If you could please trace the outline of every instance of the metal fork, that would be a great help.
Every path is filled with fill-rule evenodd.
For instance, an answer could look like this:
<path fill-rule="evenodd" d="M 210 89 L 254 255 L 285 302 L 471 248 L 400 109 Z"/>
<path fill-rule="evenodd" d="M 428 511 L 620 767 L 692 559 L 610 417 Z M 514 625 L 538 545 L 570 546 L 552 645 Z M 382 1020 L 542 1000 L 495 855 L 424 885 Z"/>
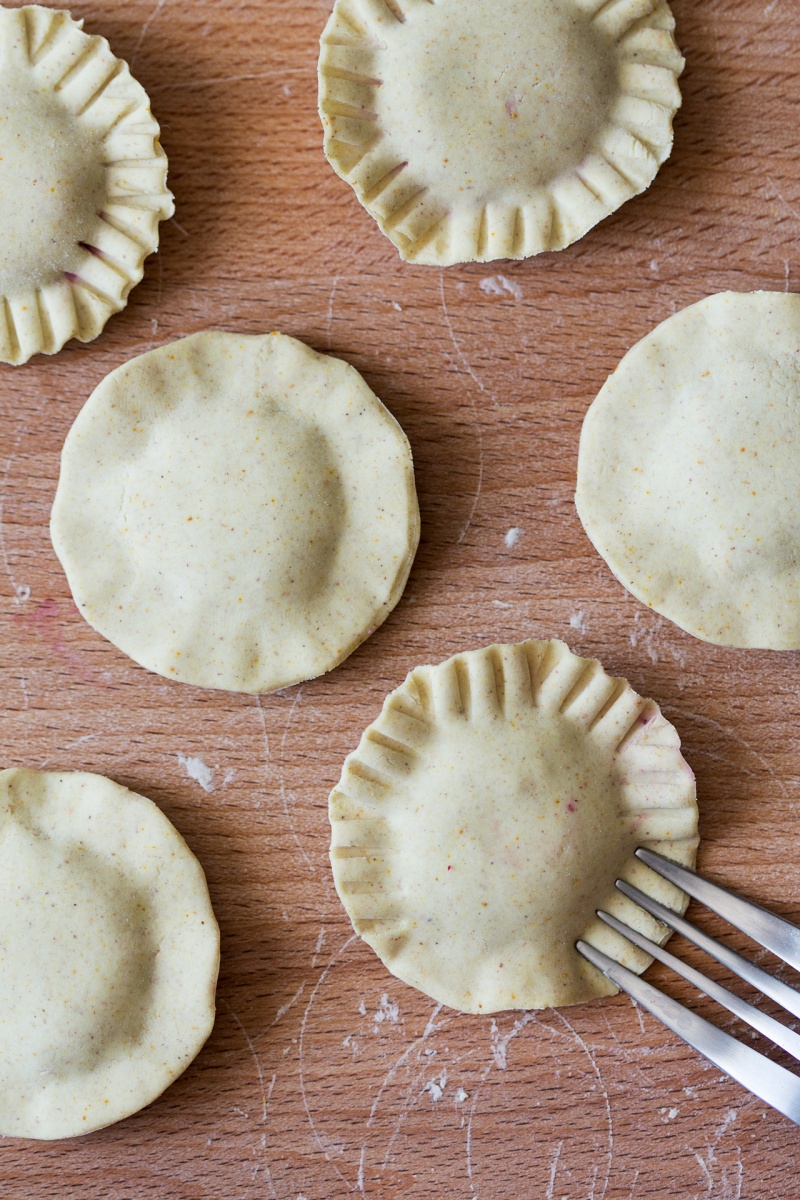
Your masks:
<path fill-rule="evenodd" d="M 675 1001 L 608 956 L 580 939 L 575 948 L 620 988 L 740 1084 L 800 1125 L 800 1078 Z M 650 850 L 639 848 L 635 853 L 642 862 L 752 938 L 800 972 L 800 928 Z M 705 976 L 611 915 L 600 910 L 597 915 L 611 928 L 666 965 L 800 1062 L 800 1035 Z M 625 881 L 615 883 L 620 891 L 666 925 L 682 935 L 796 1017 L 800 1018 L 800 993 L 713 938 Z"/>

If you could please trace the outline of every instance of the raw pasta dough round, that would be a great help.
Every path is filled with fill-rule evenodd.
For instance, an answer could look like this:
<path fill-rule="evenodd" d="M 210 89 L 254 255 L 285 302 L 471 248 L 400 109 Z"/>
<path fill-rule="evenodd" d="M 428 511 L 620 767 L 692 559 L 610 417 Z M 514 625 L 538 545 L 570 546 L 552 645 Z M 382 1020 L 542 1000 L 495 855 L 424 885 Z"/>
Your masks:
<path fill-rule="evenodd" d="M 419 518 L 410 448 L 403 431 L 354 368 L 283 335 L 245 336 L 208 331 L 139 356 L 110 374 L 93 393 L 67 437 L 51 524 L 52 538 L 79 609 L 91 625 L 142 665 L 168 677 L 202 686 L 264 693 L 313 677 L 334 668 L 382 623 L 402 595 L 419 538 Z"/>
<path fill-rule="evenodd" d="M 219 957 L 219 934 L 202 869 L 176 829 L 152 802 L 98 775 L 10 769 L 0 774 L 0 1134 L 49 1139 L 86 1133 L 119 1120 L 154 1100 L 194 1059 L 212 1030 Z"/>
<path fill-rule="evenodd" d="M 638 598 L 698 638 L 722 645 L 784 649 L 800 648 L 800 540 L 796 516 L 800 500 L 800 358 L 800 297 L 786 293 L 728 293 L 711 296 L 668 319 L 630 350 L 589 408 L 581 434 L 576 504 L 587 534 L 619 580 Z"/>
<path fill-rule="evenodd" d="M 651 182 L 672 147 L 672 119 L 681 102 L 677 79 L 684 64 L 673 38 L 674 20 L 665 0 L 385 0 L 337 0 L 320 42 L 319 101 L 326 156 L 407 261 L 435 264 L 523 257 L 567 246 Z"/>
<path fill-rule="evenodd" d="M 56 353 L 73 336 L 85 342 L 98 336 L 110 315 L 124 307 L 129 291 L 142 278 L 144 259 L 159 246 L 158 224 L 175 210 L 166 183 L 167 161 L 159 141 L 159 127 L 151 113 L 147 96 L 124 62 L 114 57 L 105 38 L 87 35 L 69 13 L 34 5 L 16 9 L 0 9 L 0 336 L 0 361 L 21 364 L 37 352 Z"/>
<path fill-rule="evenodd" d="M 614 888 L 620 876 L 681 912 L 687 899 L 633 857 L 636 846 L 645 845 L 691 867 L 698 841 L 694 776 L 680 755 L 678 735 L 653 702 L 642 700 L 625 681 L 607 676 L 597 661 L 578 658 L 562 642 L 528 642 L 463 653 L 436 667 L 419 667 L 387 698 L 379 718 L 367 729 L 330 797 L 331 857 L 336 887 L 355 928 L 396 976 L 454 1008 L 473 1013 L 569 1004 L 616 992 L 616 987 L 580 956 L 573 946 L 579 936 L 638 971 L 651 960 L 594 917 L 600 906 L 655 940 L 664 941 L 669 932 Z"/>

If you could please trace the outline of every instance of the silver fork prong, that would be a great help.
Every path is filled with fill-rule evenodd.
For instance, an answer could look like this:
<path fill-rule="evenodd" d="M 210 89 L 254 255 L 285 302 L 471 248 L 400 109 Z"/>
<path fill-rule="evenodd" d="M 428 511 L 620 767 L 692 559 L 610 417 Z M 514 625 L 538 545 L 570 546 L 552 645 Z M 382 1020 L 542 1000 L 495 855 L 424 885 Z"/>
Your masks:
<path fill-rule="evenodd" d="M 800 1017 L 800 993 L 717 940 L 701 931 L 685 919 L 651 898 L 639 889 L 619 879 L 616 886 L 625 895 L 656 918 L 685 937 L 741 978 L 775 1001 L 796 1017 Z"/>
<path fill-rule="evenodd" d="M 608 913 L 598 911 L 597 916 L 610 927 L 651 956 L 657 959 L 776 1044 L 788 1052 L 794 1058 L 800 1062 L 800 1035 L 719 984 L 705 976 L 699 971 L 677 958 L 668 951 Z"/>
<path fill-rule="evenodd" d="M 786 920 L 739 896 L 702 878 L 693 872 L 650 850 L 640 847 L 635 853 L 639 859 L 662 876 L 718 914 L 796 969 L 800 971 L 800 929 Z"/>
<path fill-rule="evenodd" d="M 707 1058 L 752 1092 L 796 1123 L 800 1125 L 800 1079 L 784 1068 L 734 1038 L 664 994 L 640 977 L 580 939 L 576 945 L 577 950 L 619 987 Z"/>

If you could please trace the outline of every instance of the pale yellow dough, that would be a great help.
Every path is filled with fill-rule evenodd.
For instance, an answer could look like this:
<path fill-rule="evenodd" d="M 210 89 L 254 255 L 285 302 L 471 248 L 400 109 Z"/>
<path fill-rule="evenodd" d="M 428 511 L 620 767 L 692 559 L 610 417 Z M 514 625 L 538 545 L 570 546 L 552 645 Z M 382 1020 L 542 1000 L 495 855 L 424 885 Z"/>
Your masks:
<path fill-rule="evenodd" d="M 166 184 L 167 162 L 146 94 L 124 63 L 113 55 L 105 38 L 87 35 L 69 13 L 35 5 L 16 9 L 0 9 L 0 348 L 0 361 L 19 365 L 38 352 L 55 353 L 73 336 L 85 342 L 98 336 L 110 315 L 124 307 L 130 288 L 142 278 L 144 259 L 158 247 L 158 222 L 172 215 L 174 205 Z"/>
<path fill-rule="evenodd" d="M 202 869 L 177 831 L 153 803 L 99 775 L 10 769 L 0 774 L 0 1134 L 51 1140 L 85 1133 L 122 1119 L 155 1099 L 194 1059 L 213 1028 L 220 936 Z"/>
<path fill-rule="evenodd" d="M 787 293 L 716 294 L 670 317 L 630 350 L 588 410 L 581 435 L 576 504 L 587 533 L 616 576 L 635 596 L 698 638 L 725 646 L 800 649 L 800 536 L 796 520 L 800 501 L 800 367 L 800 297 Z"/>
<path fill-rule="evenodd" d="M 283 335 L 244 336 L 210 332 L 198 334 L 133 359 L 107 376 L 84 406 L 66 440 L 51 524 L 53 542 L 79 608 L 89 623 L 142 665 L 167 677 L 203 686 L 264 693 L 319 675 L 335 667 L 385 619 L 402 595 L 419 538 L 419 516 L 409 444 L 401 428 L 353 367 Z"/>
<path fill-rule="evenodd" d="M 636 970 L 643 970 L 650 959 L 600 922 L 595 913 L 599 907 L 660 942 L 669 932 L 618 892 L 613 883 L 621 877 L 681 912 L 687 899 L 633 856 L 636 846 L 645 845 L 692 867 L 698 840 L 694 776 L 679 752 L 680 739 L 654 703 L 638 696 L 625 681 L 607 676 L 597 661 L 578 658 L 563 643 L 531 641 L 463 653 L 436 667 L 419 667 L 387 698 L 379 718 L 367 729 L 330 797 L 331 857 L 336 887 L 355 928 L 396 976 L 449 1006 L 469 1013 L 565 1005 L 613 993 L 618 989 L 574 950 L 579 936 Z"/>
<path fill-rule="evenodd" d="M 327 157 L 408 262 L 439 264 L 524 257 L 568 246 L 628 199 L 648 187 L 672 148 L 672 119 L 681 102 L 677 81 L 684 64 L 673 37 L 674 20 L 665 0 L 337 0 L 320 42 L 319 101 Z"/>

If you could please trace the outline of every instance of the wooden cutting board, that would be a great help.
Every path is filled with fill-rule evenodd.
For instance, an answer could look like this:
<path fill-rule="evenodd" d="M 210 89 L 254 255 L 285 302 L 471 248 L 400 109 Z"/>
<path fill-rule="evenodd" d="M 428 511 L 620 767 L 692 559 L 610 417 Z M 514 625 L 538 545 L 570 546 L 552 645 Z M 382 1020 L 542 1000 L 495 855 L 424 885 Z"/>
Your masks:
<path fill-rule="evenodd" d="M 0 737 L 2 764 L 100 771 L 154 799 L 182 831 L 206 869 L 224 940 L 217 1023 L 208 1045 L 183 1077 L 147 1110 L 103 1132 L 58 1144 L 0 1140 L 1 1200 L 337 1200 L 355 1194 L 390 1200 L 551 1200 L 790 1199 L 798 1195 L 796 1128 L 722 1076 L 623 997 L 557 1011 L 484 1017 L 457 1015 L 395 980 L 352 932 L 334 891 L 328 864 L 327 794 L 361 731 L 412 666 L 492 641 L 558 636 L 659 701 L 678 729 L 699 784 L 703 870 L 791 917 L 800 918 L 798 654 L 722 650 L 699 643 L 635 601 L 617 584 L 582 532 L 572 501 L 579 430 L 586 408 L 624 352 L 669 313 L 720 289 L 800 289 L 800 31 L 795 0 L 673 0 L 686 67 L 674 154 L 651 188 L 566 251 L 523 262 L 435 269 L 406 266 L 323 159 L 315 96 L 316 43 L 330 7 L 326 0 L 89 0 L 73 13 L 110 40 L 148 90 L 162 128 L 178 210 L 130 303 L 95 343 L 0 372 Z M 384 626 L 332 675 L 261 699 L 173 685 L 139 668 L 92 631 L 77 614 L 47 533 L 63 438 L 87 396 L 108 371 L 144 350 L 209 326 L 248 333 L 279 329 L 352 361 L 401 422 L 413 443 L 423 523 L 422 542 L 405 597 Z M 683 1000 L 690 992 L 654 968 L 649 977 Z"/>

